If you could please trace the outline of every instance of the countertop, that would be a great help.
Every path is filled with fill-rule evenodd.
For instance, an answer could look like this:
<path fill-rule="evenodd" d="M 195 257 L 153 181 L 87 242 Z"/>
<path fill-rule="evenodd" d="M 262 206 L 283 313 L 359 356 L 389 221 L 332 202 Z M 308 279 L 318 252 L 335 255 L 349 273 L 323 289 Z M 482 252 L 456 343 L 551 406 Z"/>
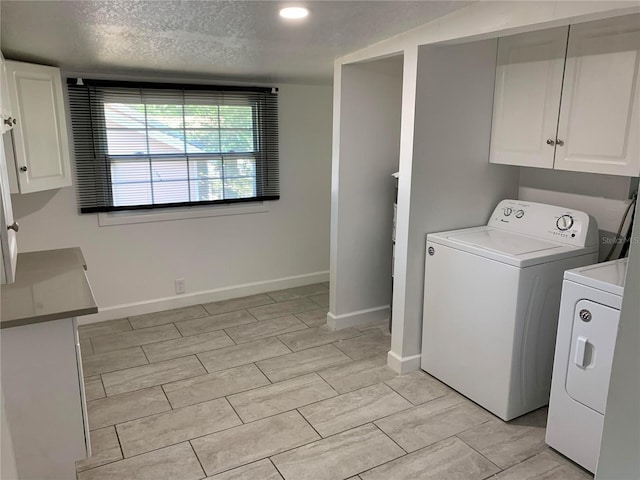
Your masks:
<path fill-rule="evenodd" d="M 67 248 L 63 249 L 19 253 L 17 259 L 16 280 L 13 284 L 1 285 L 1 311 L 0 328 L 7 328 L 97 313 L 98 309 L 86 275 L 86 262 L 80 248 Z"/>

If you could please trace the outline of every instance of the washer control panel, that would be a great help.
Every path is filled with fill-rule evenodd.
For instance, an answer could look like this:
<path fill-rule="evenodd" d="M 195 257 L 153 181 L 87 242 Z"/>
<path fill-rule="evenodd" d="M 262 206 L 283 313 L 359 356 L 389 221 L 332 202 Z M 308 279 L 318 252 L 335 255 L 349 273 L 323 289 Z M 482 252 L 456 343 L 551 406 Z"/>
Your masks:
<path fill-rule="evenodd" d="M 598 244 L 598 233 L 597 224 L 594 218 L 584 212 L 551 205 L 515 200 L 503 200 L 498 204 L 490 218 L 488 226 L 505 230 L 569 244 L 576 246 L 592 246 Z"/>

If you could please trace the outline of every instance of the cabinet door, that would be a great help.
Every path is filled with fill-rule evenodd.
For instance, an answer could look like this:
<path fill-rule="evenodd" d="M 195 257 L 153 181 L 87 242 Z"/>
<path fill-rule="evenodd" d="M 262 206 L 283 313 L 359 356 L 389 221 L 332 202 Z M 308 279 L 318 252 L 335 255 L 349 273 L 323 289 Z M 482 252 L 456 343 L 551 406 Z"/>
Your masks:
<path fill-rule="evenodd" d="M 640 14 L 571 26 L 570 31 L 558 133 L 558 143 L 555 164 L 555 169 L 621 175 L 636 176 L 640 175 L 639 120 L 640 94 L 640 83 L 638 75 L 640 55 Z"/>
<path fill-rule="evenodd" d="M 2 353 L 2 363 L 0 369 L 7 418 L 11 431 L 19 479 L 76 479 L 75 462 L 86 457 L 85 431 L 83 421 L 83 407 L 80 392 L 74 337 L 74 327 L 72 318 L 3 329 L 0 338 Z"/>
<path fill-rule="evenodd" d="M 7 79 L 5 61 L 1 53 L 0 54 L 0 130 L 0 135 L 10 130 L 13 126 L 13 119 L 11 106 L 9 100 L 9 94 L 7 86 Z"/>
<path fill-rule="evenodd" d="M 6 63 L 10 101 L 17 123 L 13 130 L 14 148 L 20 193 L 25 193 L 58 188 L 71 185 L 71 177 L 68 141 L 60 72 L 57 68 L 10 61 Z"/>
<path fill-rule="evenodd" d="M 87 406 L 82 359 L 82 355 L 78 330 L 77 320 L 74 317 L 73 322 L 74 338 L 76 350 L 76 357 L 78 373 L 78 378 L 80 393 L 82 410 L 84 431 L 86 454 L 87 459 L 92 455 L 90 436 L 90 430 Z"/>
<path fill-rule="evenodd" d="M 0 239 L 1 259 L 2 263 L 0 267 L 1 274 L 0 283 L 13 283 L 15 278 L 15 273 L 17 257 L 17 244 L 16 235 L 17 225 L 14 220 L 8 181 L 8 177 L 3 143 L 5 139 L 5 135 L 0 135 Z"/>
<path fill-rule="evenodd" d="M 554 144 L 557 130 L 558 112 L 560 103 L 568 27 L 546 30 L 500 38 L 498 44 L 498 52 L 495 87 L 490 162 L 494 163 L 545 168 L 554 168 Z"/>

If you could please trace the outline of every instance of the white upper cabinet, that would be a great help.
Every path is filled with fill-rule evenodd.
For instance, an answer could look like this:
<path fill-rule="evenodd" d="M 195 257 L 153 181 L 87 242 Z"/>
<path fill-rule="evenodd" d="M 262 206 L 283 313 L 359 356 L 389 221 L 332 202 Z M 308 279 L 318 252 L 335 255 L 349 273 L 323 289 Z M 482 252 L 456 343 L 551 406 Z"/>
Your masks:
<path fill-rule="evenodd" d="M 56 68 L 6 60 L 7 86 L 12 112 L 17 122 L 12 130 L 15 165 L 20 193 L 27 193 L 64 187 L 72 185 L 68 140 L 60 70 Z"/>
<path fill-rule="evenodd" d="M 554 148 L 558 119 L 558 112 L 562 91 L 562 83 L 567 41 L 568 26 L 554 29 L 501 38 L 498 43 L 498 53 L 494 100 L 490 161 L 494 163 L 552 168 L 554 163 Z"/>
<path fill-rule="evenodd" d="M 12 129 L 16 121 L 12 113 L 11 105 L 9 99 L 9 92 L 7 86 L 7 77 L 4 57 L 0 54 L 0 128 L 0 135 Z"/>
<path fill-rule="evenodd" d="M 6 164 L 3 145 L 4 139 L 4 135 L 0 135 L 0 258 L 1 262 L 0 267 L 0 284 L 13 283 L 15 279 L 17 256 L 18 252 L 16 234 L 19 227 L 13 216 Z"/>
<path fill-rule="evenodd" d="M 640 94 L 639 68 L 640 64 L 640 16 L 634 16 L 611 19 L 572 26 L 569 39 L 558 131 L 558 144 L 555 157 L 555 169 L 635 176 L 640 174 L 639 120 Z"/>
<path fill-rule="evenodd" d="M 490 162 L 515 165 L 617 175 L 640 176 L 640 83 L 639 79 L 640 43 L 640 14 L 574 25 L 568 28 L 553 29 L 502 38 L 499 42 L 492 131 Z"/>
<path fill-rule="evenodd" d="M 17 246 L 16 233 L 19 225 L 14 221 L 11 201 L 7 163 L 5 156 L 4 142 L 10 134 L 3 135 L 14 127 L 11 107 L 9 100 L 4 59 L 0 53 L 0 120 L 2 124 L 0 131 L 0 284 L 11 283 L 15 280 L 15 270 L 17 258 Z"/>

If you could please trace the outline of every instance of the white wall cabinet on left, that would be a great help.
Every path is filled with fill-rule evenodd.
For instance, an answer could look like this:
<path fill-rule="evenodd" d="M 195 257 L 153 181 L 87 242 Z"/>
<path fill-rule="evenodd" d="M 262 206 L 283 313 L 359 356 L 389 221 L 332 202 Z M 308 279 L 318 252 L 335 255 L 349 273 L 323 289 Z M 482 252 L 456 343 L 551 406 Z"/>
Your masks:
<path fill-rule="evenodd" d="M 0 284 L 14 283 L 18 252 L 16 234 L 19 228 L 18 224 L 14 219 L 8 180 L 6 161 L 4 154 L 4 144 L 5 136 L 0 134 L 0 261 Z"/>
<path fill-rule="evenodd" d="M 12 193 L 28 193 L 70 186 L 72 182 L 66 120 L 60 70 L 54 67 L 45 66 L 6 60 L 5 65 L 7 77 L 6 87 L 11 107 L 11 113 L 16 122 L 11 131 L 14 161 L 8 160 L 8 169 L 16 168 L 17 185 L 12 185 Z"/>
<path fill-rule="evenodd" d="M 9 92 L 7 86 L 7 78 L 5 60 L 0 51 L 0 134 L 3 134 L 12 129 L 17 122 L 14 117 L 9 99 Z"/>
<path fill-rule="evenodd" d="M 0 180 L 0 284 L 10 283 L 14 282 L 17 257 L 17 243 L 16 236 L 19 226 L 14 220 L 10 192 L 9 179 L 5 154 L 4 143 L 10 141 L 10 131 L 13 127 L 14 120 L 9 102 L 4 59 L 0 53 Z"/>

